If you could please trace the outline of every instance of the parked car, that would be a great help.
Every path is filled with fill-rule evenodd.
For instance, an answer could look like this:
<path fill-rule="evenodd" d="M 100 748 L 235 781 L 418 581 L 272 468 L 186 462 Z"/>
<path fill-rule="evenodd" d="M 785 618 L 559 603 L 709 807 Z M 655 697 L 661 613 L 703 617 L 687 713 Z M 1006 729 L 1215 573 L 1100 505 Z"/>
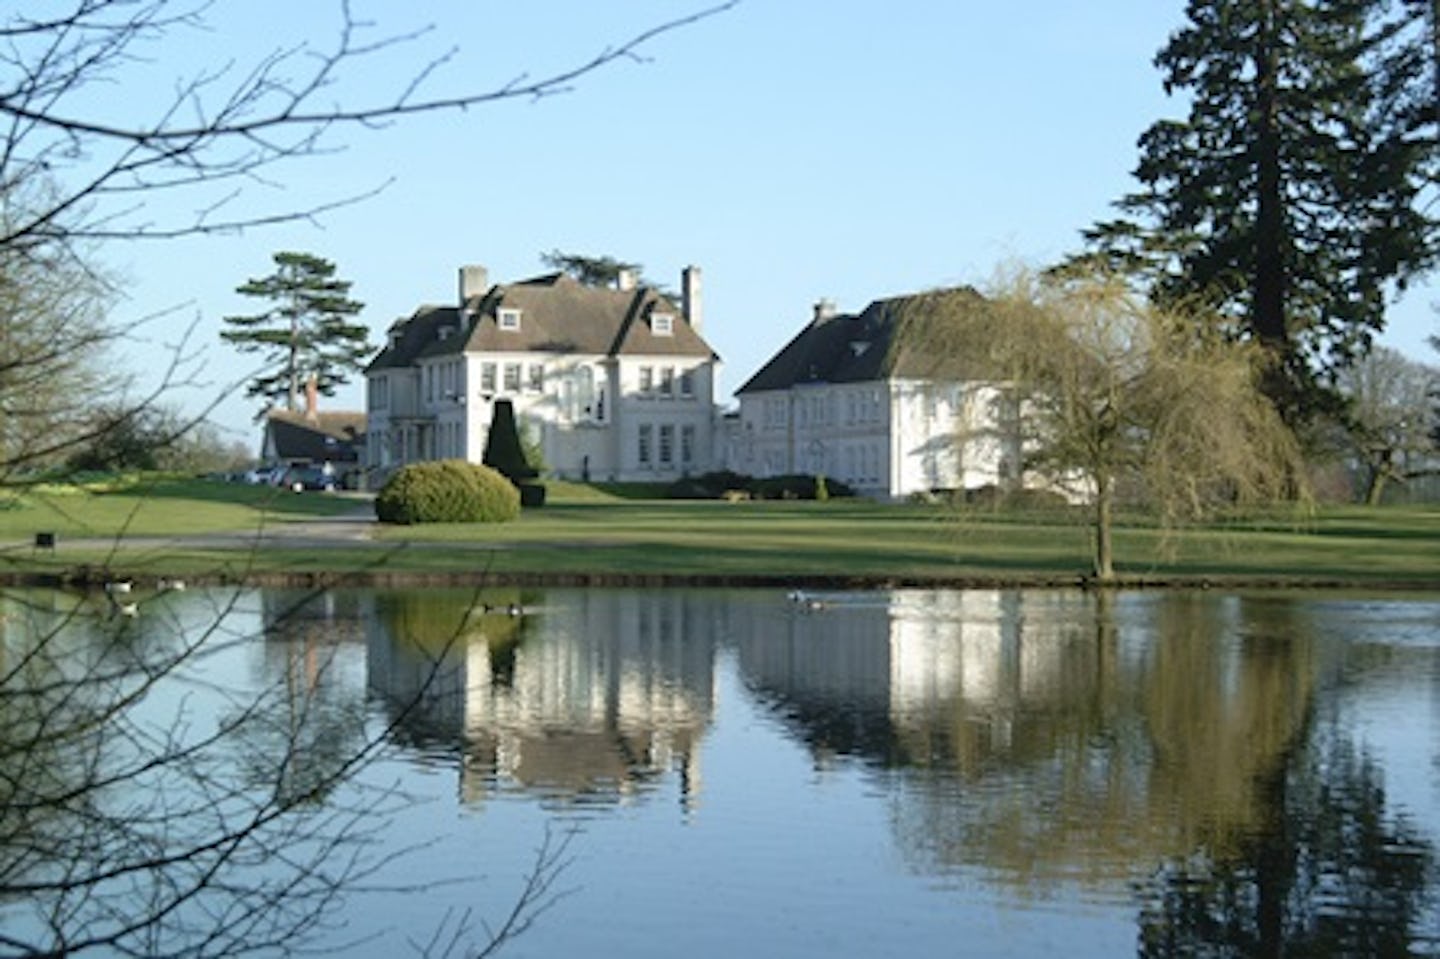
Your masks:
<path fill-rule="evenodd" d="M 312 491 L 332 492 L 336 487 L 335 476 L 321 467 L 293 467 L 286 473 L 284 481 L 285 486 L 295 492 Z"/>
<path fill-rule="evenodd" d="M 260 466 L 250 470 L 245 475 L 245 481 L 253 485 L 277 485 L 286 474 L 287 468 L 282 464 Z"/>

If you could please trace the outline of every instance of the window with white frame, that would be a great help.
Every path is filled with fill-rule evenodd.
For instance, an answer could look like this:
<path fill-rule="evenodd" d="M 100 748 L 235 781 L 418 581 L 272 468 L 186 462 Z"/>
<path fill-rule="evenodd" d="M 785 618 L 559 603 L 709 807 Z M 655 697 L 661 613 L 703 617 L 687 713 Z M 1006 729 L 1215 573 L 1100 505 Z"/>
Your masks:
<path fill-rule="evenodd" d="M 659 434 L 658 457 L 660 465 L 667 466 L 674 462 L 674 424 L 663 424 L 659 426 L 658 436 Z"/>
<path fill-rule="evenodd" d="M 494 362 L 486 361 L 481 364 L 480 371 L 480 391 L 488 393 L 495 393 L 497 386 L 497 364 Z"/>
<path fill-rule="evenodd" d="M 681 426 L 680 439 L 680 462 L 687 467 L 694 463 L 695 457 L 695 450 L 696 428 L 692 423 Z"/>
<path fill-rule="evenodd" d="M 540 364 L 531 364 L 528 368 L 528 391 L 538 393 L 544 391 L 544 367 Z"/>
<path fill-rule="evenodd" d="M 650 322 L 652 333 L 658 336 L 673 336 L 673 315 L 668 313 L 652 313 Z"/>
<path fill-rule="evenodd" d="M 517 308 L 499 308 L 497 315 L 497 324 L 500 330 L 509 331 L 519 331 L 521 324 L 522 311 Z"/>
<path fill-rule="evenodd" d="M 647 397 L 653 392 L 654 386 L 654 369 L 650 366 L 641 366 L 638 371 L 639 391 L 642 397 Z"/>
<path fill-rule="evenodd" d="M 503 391 L 508 394 L 520 393 L 522 364 L 516 362 L 504 364 L 503 375 Z"/>
<path fill-rule="evenodd" d="M 638 462 L 642 465 L 649 465 L 651 461 L 653 434 L 653 426 L 649 424 L 640 424 L 638 428 L 637 456 Z"/>
<path fill-rule="evenodd" d="M 675 368 L 667 366 L 660 369 L 659 390 L 661 397 L 665 399 L 673 399 L 675 391 Z"/>
<path fill-rule="evenodd" d="M 680 395 L 684 398 L 693 398 L 695 390 L 694 379 L 694 374 L 693 370 L 686 369 L 681 372 L 679 377 Z"/>
<path fill-rule="evenodd" d="M 379 410 L 387 409 L 389 404 L 389 382 L 386 376 L 372 377 L 369 381 L 369 408 Z"/>

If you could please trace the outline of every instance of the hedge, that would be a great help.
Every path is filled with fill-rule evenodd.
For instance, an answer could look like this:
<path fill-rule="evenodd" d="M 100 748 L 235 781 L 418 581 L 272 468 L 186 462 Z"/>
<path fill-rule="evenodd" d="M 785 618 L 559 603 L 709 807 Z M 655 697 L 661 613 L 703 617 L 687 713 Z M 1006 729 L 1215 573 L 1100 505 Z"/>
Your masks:
<path fill-rule="evenodd" d="M 397 471 L 377 494 L 375 504 L 377 518 L 382 522 L 399 524 L 484 522 L 495 523 L 514 520 L 520 513 L 520 496 L 514 485 L 495 469 L 461 460 L 452 459 L 409 464 Z"/>

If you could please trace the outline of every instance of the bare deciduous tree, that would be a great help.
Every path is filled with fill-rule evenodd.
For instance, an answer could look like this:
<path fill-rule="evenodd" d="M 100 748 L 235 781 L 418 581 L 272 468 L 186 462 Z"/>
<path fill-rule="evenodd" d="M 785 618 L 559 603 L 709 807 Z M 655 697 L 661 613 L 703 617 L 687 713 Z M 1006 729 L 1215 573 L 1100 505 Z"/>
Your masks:
<path fill-rule="evenodd" d="M 520 76 L 475 84 L 476 71 L 455 69 L 459 85 L 439 86 L 462 52 L 454 48 L 429 57 L 417 47 L 427 30 L 387 34 L 355 16 L 348 0 L 337 0 L 332 35 L 296 38 L 249 61 L 233 60 L 174 74 L 158 87 L 153 80 L 188 37 L 203 37 L 217 6 L 208 0 L 66 0 L 58 4 L 17 4 L 0 14 L 0 315 L 5 316 L 0 364 L 0 478 L 61 460 L 75 443 L 94 439 L 87 403 L 141 412 L 179 385 L 195 385 L 198 368 L 184 341 L 166 343 L 170 366 L 158 385 L 139 395 L 89 360 L 147 332 L 143 322 L 119 328 L 105 312 L 117 288 L 94 267 L 98 242 L 173 239 L 314 218 L 370 194 L 337 195 L 297 204 L 293 196 L 272 192 L 291 162 L 324 155 L 340 147 L 343 133 L 373 130 L 408 116 L 562 94 L 587 75 L 619 62 L 636 61 L 657 37 L 725 10 L 739 0 L 730 0 L 660 23 L 599 49 L 593 56 L 542 76 Z M 420 58 L 406 80 L 377 99 L 357 102 L 351 82 L 377 58 L 415 49 Z M 135 83 L 146 93 L 120 99 L 96 93 Z"/>
<path fill-rule="evenodd" d="M 125 594 L 0 593 L 0 954 L 22 956 L 86 954 L 222 956 L 288 951 L 320 924 L 339 895 L 378 864 L 365 853 L 386 796 L 317 803 L 375 754 L 391 730 L 358 730 L 311 689 L 281 684 L 262 697 L 237 697 L 225 716 L 194 716 L 175 685 L 194 665 L 251 636 L 228 636 L 224 608 L 196 624 L 135 616 Z M 96 244 L 114 240 L 174 239 L 312 218 L 361 196 L 257 207 L 241 197 L 247 189 L 275 182 L 288 162 L 324 153 L 341 131 L 373 128 L 410 115 L 555 94 L 606 65 L 635 59 L 655 37 L 733 6 L 733 0 L 651 27 L 547 76 L 505 79 L 488 88 L 430 93 L 455 50 L 420 64 L 402 86 L 377 102 L 346 102 L 344 79 L 380 53 L 416 40 L 417 33 L 375 37 L 341 0 L 334 36 L 326 43 L 300 41 L 247 63 L 228 63 L 180 78 L 161 102 L 138 98 L 119 105 L 94 93 L 206 26 L 207 0 L 67 0 L 59 5 L 23 4 L 0 14 L 0 434 L 0 481 L 9 482 L 96 439 L 94 432 L 142 415 L 185 378 L 189 353 L 183 340 L 168 349 L 170 371 L 151 392 L 136 396 L 105 354 L 137 327 L 114 327 L 104 310 L 112 289 L 92 266 Z M 565 845 L 546 843 L 512 909 L 490 933 L 484 953 L 513 937 L 553 900 Z M 189 214 L 178 207 L 151 201 L 184 196 Z M 96 405 L 118 412 L 95 426 Z"/>
<path fill-rule="evenodd" d="M 367 722 L 366 702 L 342 685 L 336 658 L 340 629 L 306 618 L 310 594 L 274 610 L 254 633 L 233 605 L 240 594 L 217 593 L 208 607 L 190 593 L 184 605 L 150 592 L 76 594 L 47 590 L 0 593 L 0 956 L 121 955 L 205 957 L 289 953 L 334 932 L 326 923 L 345 895 L 368 882 L 379 883 L 396 846 L 379 842 L 389 814 L 412 800 L 396 789 L 357 782 L 356 773 L 378 756 L 409 717 L 463 632 L 461 623 L 436 654 L 420 695 L 396 707 L 382 726 Z M 511 903 L 493 927 L 468 912 L 455 924 L 440 915 L 426 954 L 469 955 L 488 955 L 521 934 L 565 893 L 554 885 L 568 864 L 568 835 L 546 836 Z M 283 661 L 261 694 L 227 686 L 222 662 L 240 647 L 258 643 Z M 193 699 L 183 691 L 199 684 L 208 692 Z M 145 614 L 129 612 L 138 599 Z"/>
<path fill-rule="evenodd" d="M 49 201 L 31 205 L 0 227 L 0 248 L 70 243 L 80 239 L 174 238 L 312 218 L 358 197 L 337 196 L 297 208 L 290 197 L 270 209 L 240 208 L 240 193 L 274 178 L 285 163 L 333 149 L 340 131 L 372 128 L 407 116 L 445 110 L 461 111 L 505 100 L 547 97 L 569 91 L 576 81 L 613 63 L 637 60 L 654 38 L 729 8 L 739 0 L 729 0 L 649 28 L 603 48 L 588 59 L 544 76 L 522 75 L 477 88 L 469 84 L 477 71 L 463 70 L 462 88 L 438 90 L 446 68 L 463 55 L 453 48 L 420 64 L 400 87 L 372 102 L 346 102 L 348 82 L 383 52 L 418 41 L 424 31 L 385 35 L 353 15 L 349 2 L 339 2 L 335 32 L 330 38 L 301 38 L 249 62 L 222 63 L 179 78 L 148 115 L 137 115 L 134 102 L 121 111 L 93 94 L 97 85 L 117 83 L 143 62 L 204 28 L 212 4 L 201 0 L 70 0 L 62 5 L 23 5 L 0 16 L 0 201 L 43 190 Z M 180 219 L 162 217 L 147 201 L 173 194 L 186 194 L 193 212 Z"/>
<path fill-rule="evenodd" d="M 1440 383 L 1440 370 L 1412 361 L 1393 349 L 1377 347 L 1358 363 L 1342 372 L 1338 379 L 1339 390 L 1348 403 L 1345 431 L 1348 450 L 1362 469 L 1364 484 L 1363 500 L 1372 506 L 1380 503 L 1388 483 L 1400 483 L 1431 472 L 1427 460 L 1434 454 L 1435 444 L 1431 434 L 1435 422 L 1430 397 Z"/>

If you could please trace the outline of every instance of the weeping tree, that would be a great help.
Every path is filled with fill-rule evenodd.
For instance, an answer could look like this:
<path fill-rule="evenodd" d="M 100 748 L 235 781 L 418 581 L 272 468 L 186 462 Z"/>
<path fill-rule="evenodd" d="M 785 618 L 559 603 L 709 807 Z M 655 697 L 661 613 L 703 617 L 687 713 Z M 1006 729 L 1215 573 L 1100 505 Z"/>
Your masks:
<path fill-rule="evenodd" d="M 1264 361 L 1259 348 L 1227 338 L 1222 320 L 1199 309 L 1163 308 L 1133 294 L 1119 278 L 1106 275 L 1095 277 L 1016 277 L 1001 282 L 981 301 L 936 295 L 926 309 L 927 337 L 936 355 L 967 355 L 1017 412 L 1005 426 L 1017 432 L 1028 483 L 1058 487 L 1089 503 L 1093 540 L 1092 573 L 1101 581 L 1115 578 L 1114 526 L 1120 505 L 1149 509 L 1169 526 L 1202 519 L 1237 505 L 1280 500 L 1297 495 L 1302 462 L 1294 438 L 1260 389 Z"/>

